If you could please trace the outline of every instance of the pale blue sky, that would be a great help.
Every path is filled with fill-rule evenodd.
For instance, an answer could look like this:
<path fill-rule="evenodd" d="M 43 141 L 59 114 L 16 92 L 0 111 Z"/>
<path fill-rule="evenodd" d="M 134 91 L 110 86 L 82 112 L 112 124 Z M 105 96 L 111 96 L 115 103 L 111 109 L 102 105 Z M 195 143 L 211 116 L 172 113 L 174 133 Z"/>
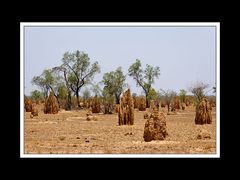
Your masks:
<path fill-rule="evenodd" d="M 161 74 L 153 86 L 156 90 L 163 89 L 172 89 L 179 93 L 179 89 L 187 89 L 192 82 L 201 81 L 208 83 L 211 87 L 215 85 L 215 27 L 24 27 L 25 43 L 25 94 L 30 95 L 31 91 L 38 88 L 31 84 L 31 79 L 35 76 L 40 75 L 45 68 L 51 68 L 60 65 L 63 54 L 67 51 L 73 51 L 78 50 L 87 52 L 92 62 L 98 61 L 101 67 L 101 73 L 96 75 L 94 79 L 95 83 L 101 81 L 104 73 L 114 70 L 121 65 L 125 74 L 129 67 L 137 58 L 141 60 L 143 67 L 147 64 L 160 67 Z M 141 94 L 141 87 L 136 87 L 136 83 L 128 75 L 127 81 L 132 91 Z"/>

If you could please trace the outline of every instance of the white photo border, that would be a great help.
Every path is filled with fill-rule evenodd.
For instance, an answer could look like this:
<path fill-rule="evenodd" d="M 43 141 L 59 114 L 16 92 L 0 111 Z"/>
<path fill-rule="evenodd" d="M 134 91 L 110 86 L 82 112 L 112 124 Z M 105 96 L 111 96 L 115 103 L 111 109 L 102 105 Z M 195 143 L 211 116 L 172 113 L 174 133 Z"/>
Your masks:
<path fill-rule="evenodd" d="M 20 158 L 220 158 L 220 22 L 163 22 L 165 23 L 157 22 L 95 22 L 35 22 L 20 22 Z M 24 52 L 26 51 L 24 45 L 25 36 L 24 31 L 24 27 L 66 27 L 71 27 L 127 27 L 188 27 L 215 27 L 215 51 L 216 73 L 216 154 L 25 154 L 24 151 L 24 72 L 25 72 L 24 68 L 25 56 Z"/>

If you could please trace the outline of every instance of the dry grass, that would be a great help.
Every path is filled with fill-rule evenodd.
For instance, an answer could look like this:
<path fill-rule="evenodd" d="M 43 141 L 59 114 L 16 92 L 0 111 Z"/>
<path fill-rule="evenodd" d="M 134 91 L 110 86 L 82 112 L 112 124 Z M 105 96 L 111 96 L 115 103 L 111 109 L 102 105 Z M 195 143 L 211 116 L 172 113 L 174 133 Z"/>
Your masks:
<path fill-rule="evenodd" d="M 166 120 L 168 136 L 162 141 L 158 141 L 144 142 L 143 135 L 145 122 L 144 115 L 145 112 L 137 111 L 135 110 L 134 114 L 135 118 L 134 125 L 130 126 L 118 126 L 118 115 L 116 114 L 104 115 L 96 114 L 98 121 L 86 121 L 86 110 L 70 111 L 61 110 L 58 114 L 43 114 L 43 105 L 37 105 L 39 113 L 37 118 L 30 118 L 30 112 L 25 112 L 24 133 L 24 143 L 25 153 L 39 153 L 56 154 L 79 153 L 83 154 L 90 153 L 105 153 L 109 154 L 122 153 L 126 154 L 131 153 L 135 154 L 160 153 L 168 153 L 166 154 L 179 153 L 181 154 L 186 153 L 216 153 L 216 134 L 215 113 L 212 113 L 213 120 L 212 124 L 199 125 L 195 125 L 194 119 L 195 117 L 195 108 L 192 106 L 187 107 L 184 111 L 180 111 L 175 115 L 168 115 Z M 210 135 L 212 139 L 196 139 L 201 129 L 205 129 Z M 162 108 L 166 115 L 167 110 L 166 108 Z M 212 111 L 215 112 L 215 107 Z"/>

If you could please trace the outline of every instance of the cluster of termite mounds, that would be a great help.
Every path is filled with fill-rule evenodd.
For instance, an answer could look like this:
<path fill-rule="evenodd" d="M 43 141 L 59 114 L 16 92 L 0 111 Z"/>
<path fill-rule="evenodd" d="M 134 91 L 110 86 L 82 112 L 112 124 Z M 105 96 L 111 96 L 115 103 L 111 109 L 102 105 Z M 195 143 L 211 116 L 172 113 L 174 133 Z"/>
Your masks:
<path fill-rule="evenodd" d="M 200 103 L 196 106 L 196 113 L 195 120 L 195 124 L 201 124 L 199 125 L 206 124 L 211 124 L 212 122 L 212 117 L 211 113 L 212 109 L 211 105 L 207 99 L 205 98 L 203 98 Z"/>
<path fill-rule="evenodd" d="M 132 97 L 130 89 L 128 89 L 122 93 L 120 100 L 120 104 L 115 105 L 115 112 L 118 113 L 118 125 L 134 125 L 134 107 L 140 111 L 146 111 L 144 114 L 144 119 L 146 119 L 143 136 L 145 142 L 149 142 L 153 140 L 163 140 L 167 137 L 166 119 L 166 115 L 162 112 L 160 112 L 160 108 L 166 106 L 166 102 L 162 101 L 158 101 L 150 100 L 150 107 L 146 109 L 146 99 L 143 97 Z M 212 104 L 207 98 L 203 98 L 196 106 L 195 122 L 196 125 L 211 124 L 212 122 L 212 113 L 211 115 L 212 108 Z M 89 108 L 86 119 L 88 121 L 98 121 L 97 117 L 92 114 L 95 113 L 100 113 L 101 109 L 101 98 L 95 97 L 87 101 L 84 101 L 84 106 Z M 59 110 L 59 105 L 56 97 L 52 91 L 50 93 L 44 104 L 44 114 L 57 114 Z M 38 116 L 38 111 L 35 104 L 30 98 L 25 98 L 24 103 L 26 112 L 31 112 L 30 117 Z M 184 109 L 191 104 L 188 98 L 183 102 L 180 101 L 179 97 L 176 96 L 172 102 L 172 108 L 174 111 L 179 109 L 186 110 Z M 210 138 L 210 135 L 202 130 L 197 137 L 199 139 Z"/>
<path fill-rule="evenodd" d="M 167 134 L 166 127 L 166 117 L 163 113 L 159 111 L 158 105 L 156 105 L 155 101 L 151 100 L 150 103 L 150 108 L 149 108 L 147 113 L 144 114 L 144 119 L 148 119 L 147 120 L 145 124 L 144 133 L 143 138 L 144 136 L 144 141 L 148 142 L 154 140 L 164 140 Z M 146 101 L 142 96 L 138 99 L 133 99 L 131 95 L 130 89 L 126 90 L 128 91 L 123 92 L 121 97 L 120 100 L 120 105 L 117 106 L 116 111 L 118 111 L 119 126 L 120 125 L 133 125 L 134 123 L 134 107 L 138 108 L 140 112 L 141 111 L 145 111 L 146 109 Z"/>
<path fill-rule="evenodd" d="M 181 102 L 180 98 L 177 96 L 175 96 L 172 103 L 171 107 L 171 111 L 181 110 L 179 109 L 184 110 L 185 110 L 186 106 L 187 106 L 189 105 L 189 103 L 188 101 L 188 105 L 185 105 L 187 104 L 185 102 Z"/>
<path fill-rule="evenodd" d="M 92 97 L 87 99 L 83 99 L 81 103 L 80 101 L 80 105 L 81 109 L 87 109 L 91 108 L 93 113 L 97 113 L 112 114 L 113 114 L 115 110 L 116 113 L 116 104 L 115 106 L 113 102 L 106 102 L 102 100 L 101 99 L 100 97 L 96 96 L 94 97 Z"/>
<path fill-rule="evenodd" d="M 130 89 L 129 89 L 124 92 L 123 93 L 120 99 L 120 103 L 118 113 L 119 125 L 133 125 L 134 123 L 134 104 L 133 99 L 131 95 Z"/>

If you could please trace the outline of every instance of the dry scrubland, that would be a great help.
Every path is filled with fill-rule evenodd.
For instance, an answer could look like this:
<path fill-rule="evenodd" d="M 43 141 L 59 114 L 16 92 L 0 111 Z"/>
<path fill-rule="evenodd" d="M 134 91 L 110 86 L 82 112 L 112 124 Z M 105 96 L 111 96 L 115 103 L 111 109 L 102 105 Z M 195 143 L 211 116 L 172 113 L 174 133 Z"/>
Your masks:
<path fill-rule="evenodd" d="M 25 112 L 24 116 L 24 153 L 31 154 L 90 154 L 94 153 L 115 154 L 147 154 L 151 153 L 162 154 L 169 154 L 173 153 L 182 154 L 212 154 L 216 153 L 216 121 L 215 108 L 213 108 L 212 114 L 213 120 L 212 124 L 199 125 L 195 125 L 194 119 L 195 117 L 195 107 L 192 106 L 188 107 L 183 111 L 182 110 L 178 111 L 176 115 L 167 115 L 167 128 L 168 135 L 166 139 L 162 141 L 158 141 L 144 142 L 143 135 L 145 122 L 144 115 L 145 111 L 134 110 L 134 125 L 130 126 L 128 125 L 118 126 L 118 115 L 117 113 L 109 115 L 99 114 L 93 114 L 97 117 L 97 121 L 87 121 L 86 116 L 87 110 L 83 110 L 69 111 L 61 110 L 56 114 L 43 114 L 43 105 L 36 105 L 39 112 L 38 116 L 31 118 L 30 116 L 31 112 Z M 198 137 L 202 132 L 207 132 L 210 136 L 210 138 L 200 139 Z M 162 111 L 167 114 L 167 109 L 162 107 Z"/>

